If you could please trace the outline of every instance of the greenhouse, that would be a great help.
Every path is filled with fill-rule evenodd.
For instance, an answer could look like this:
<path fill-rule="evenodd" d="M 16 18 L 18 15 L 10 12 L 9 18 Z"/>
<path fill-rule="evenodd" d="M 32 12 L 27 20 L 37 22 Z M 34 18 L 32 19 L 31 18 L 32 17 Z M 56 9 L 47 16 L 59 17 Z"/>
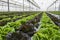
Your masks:
<path fill-rule="evenodd" d="M 60 40 L 60 0 L 0 0 L 0 40 Z"/>

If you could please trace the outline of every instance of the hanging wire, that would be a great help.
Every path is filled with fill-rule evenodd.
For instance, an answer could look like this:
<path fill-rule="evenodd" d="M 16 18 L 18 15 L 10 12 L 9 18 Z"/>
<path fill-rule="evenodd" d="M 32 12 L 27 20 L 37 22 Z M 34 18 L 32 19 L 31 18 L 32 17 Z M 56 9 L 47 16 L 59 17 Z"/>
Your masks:
<path fill-rule="evenodd" d="M 24 0 L 23 1 L 23 13 L 24 11 Z"/>
<path fill-rule="evenodd" d="M 8 6 L 8 13 L 10 11 L 9 7 L 10 9 L 9 4 L 9 0 L 7 1 L 8 3 L 7 2 Z"/>

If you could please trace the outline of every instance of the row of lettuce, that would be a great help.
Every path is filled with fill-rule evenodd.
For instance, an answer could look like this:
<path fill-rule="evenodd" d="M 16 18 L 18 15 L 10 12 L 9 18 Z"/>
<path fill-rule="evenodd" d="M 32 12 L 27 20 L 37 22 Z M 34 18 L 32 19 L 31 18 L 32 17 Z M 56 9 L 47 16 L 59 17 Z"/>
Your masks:
<path fill-rule="evenodd" d="M 22 15 L 20 16 L 14 16 L 13 18 L 9 18 L 8 16 L 8 18 L 4 18 L 1 20 L 0 21 L 0 26 L 4 26 L 5 25 L 9 22 L 14 22 L 24 17 L 27 17 L 29 15 Z"/>
<path fill-rule="evenodd" d="M 10 15 L 12 16 L 15 15 L 20 15 L 20 16 L 25 14 L 29 14 L 38 13 L 38 11 L 31 12 L 27 11 L 29 12 L 0 12 L 0 16 L 3 15 L 11 16 Z M 39 10 L 39 12 L 40 12 L 40 11 Z"/>
<path fill-rule="evenodd" d="M 0 40 L 6 40 L 6 36 L 8 33 L 15 32 L 15 28 L 16 29 L 20 28 L 21 25 L 30 20 L 31 20 L 36 16 L 40 14 L 41 13 L 38 13 L 31 15 L 27 17 L 23 17 L 23 18 L 18 20 L 14 22 L 10 22 L 6 24 L 8 25 L 2 26 L 0 26 Z"/>
<path fill-rule="evenodd" d="M 8 12 L 10 13 L 6 12 L 2 12 L 1 14 L 0 12 L 0 26 L 4 26 L 5 25 L 9 22 L 15 22 L 17 20 L 21 19 L 21 18 L 29 16 L 37 13 L 36 11 L 36 13 L 34 12 L 35 13 L 29 12 L 30 13 L 26 12 L 25 13 L 19 12 Z"/>
<path fill-rule="evenodd" d="M 50 11 L 50 13 L 60 15 L 60 11 Z"/>
<path fill-rule="evenodd" d="M 39 26 L 39 30 L 33 35 L 32 40 L 60 40 L 60 28 L 54 24 L 52 20 L 48 17 L 46 13 L 44 13 L 41 20 L 41 25 Z"/>

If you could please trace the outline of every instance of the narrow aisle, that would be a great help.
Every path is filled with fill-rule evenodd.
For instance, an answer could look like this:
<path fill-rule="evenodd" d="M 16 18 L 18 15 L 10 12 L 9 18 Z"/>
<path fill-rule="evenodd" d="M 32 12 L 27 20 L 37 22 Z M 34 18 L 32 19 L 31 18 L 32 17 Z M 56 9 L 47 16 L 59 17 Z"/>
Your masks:
<path fill-rule="evenodd" d="M 37 31 L 35 35 L 34 33 L 34 37 L 33 35 L 32 40 L 60 40 L 60 31 L 59 27 L 54 24 L 52 20 L 48 17 L 46 13 L 45 14 L 44 12 L 42 17 L 40 29 L 39 28 L 38 33 Z"/>

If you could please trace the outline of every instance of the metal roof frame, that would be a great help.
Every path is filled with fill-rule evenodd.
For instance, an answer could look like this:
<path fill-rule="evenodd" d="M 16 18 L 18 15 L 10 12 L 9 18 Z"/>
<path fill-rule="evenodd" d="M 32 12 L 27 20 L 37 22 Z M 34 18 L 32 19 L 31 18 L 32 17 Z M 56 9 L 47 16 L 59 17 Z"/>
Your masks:
<path fill-rule="evenodd" d="M 40 8 L 38 5 L 35 1 L 32 2 L 33 1 L 27 0 L 29 2 L 34 5 L 35 7 Z M 36 4 L 34 4 L 35 2 Z M 34 2 L 34 3 L 33 3 Z M 37 5 L 36 4 L 37 4 Z"/>
<path fill-rule="evenodd" d="M 14 3 L 11 3 L 9 2 L 9 4 L 16 5 L 16 6 L 20 6 L 21 7 L 21 6 L 23 7 L 22 5 L 14 4 Z M 8 3 L 8 2 L 0 0 L 0 2 Z M 25 8 L 29 8 L 30 7 L 24 6 Z M 7 5 L 3 5 L 3 6 L 7 6 Z M 1 6 L 2 6 L 2 5 Z M 11 7 L 12 7 L 12 6 Z"/>
<path fill-rule="evenodd" d="M 52 6 L 52 5 L 58 1 L 59 0 L 57 0 L 53 2 L 47 9 Z"/>

